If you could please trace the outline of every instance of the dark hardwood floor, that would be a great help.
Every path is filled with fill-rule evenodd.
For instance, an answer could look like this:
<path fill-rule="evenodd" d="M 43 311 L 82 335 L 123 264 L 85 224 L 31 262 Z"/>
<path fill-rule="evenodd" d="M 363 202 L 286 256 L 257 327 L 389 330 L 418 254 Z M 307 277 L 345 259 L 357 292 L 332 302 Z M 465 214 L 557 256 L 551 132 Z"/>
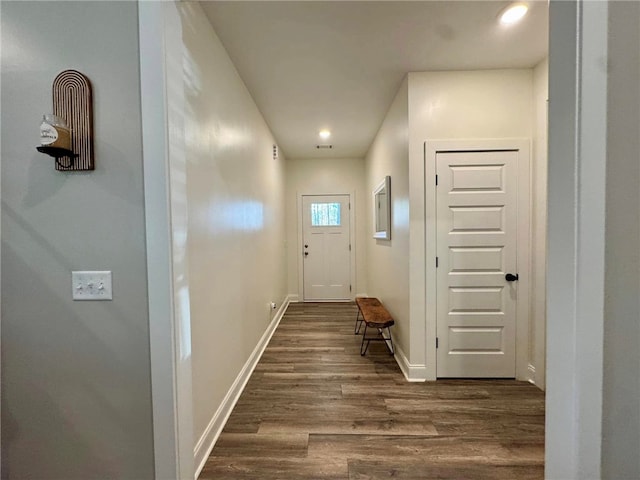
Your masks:
<path fill-rule="evenodd" d="M 365 358 L 359 355 L 360 337 L 352 334 L 356 311 L 355 304 L 291 304 L 231 415 L 199 478 L 204 479 L 490 479 L 526 480 L 543 478 L 544 441 L 544 393 L 530 384 L 511 380 L 444 380 L 428 383 L 408 383 L 382 343 L 372 343 Z"/>

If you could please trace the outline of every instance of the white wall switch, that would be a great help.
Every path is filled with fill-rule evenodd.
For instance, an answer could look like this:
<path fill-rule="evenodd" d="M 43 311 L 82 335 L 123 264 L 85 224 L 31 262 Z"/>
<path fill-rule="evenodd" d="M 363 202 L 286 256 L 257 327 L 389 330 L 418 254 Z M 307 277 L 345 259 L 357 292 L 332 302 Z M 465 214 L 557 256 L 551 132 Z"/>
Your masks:
<path fill-rule="evenodd" d="M 112 271 L 72 271 L 72 294 L 73 300 L 112 300 Z"/>

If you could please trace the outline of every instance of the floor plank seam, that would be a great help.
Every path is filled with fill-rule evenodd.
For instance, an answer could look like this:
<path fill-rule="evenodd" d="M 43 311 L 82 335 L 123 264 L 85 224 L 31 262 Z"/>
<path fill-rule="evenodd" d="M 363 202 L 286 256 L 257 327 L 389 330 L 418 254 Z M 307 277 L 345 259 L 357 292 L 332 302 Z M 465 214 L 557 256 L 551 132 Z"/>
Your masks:
<path fill-rule="evenodd" d="M 365 357 L 359 356 L 360 338 L 351 331 L 357 310 L 354 304 L 290 304 L 229 419 L 199 478 L 304 479 L 373 479 L 382 478 L 427 479 L 508 479 L 531 480 L 544 478 L 544 393 L 524 382 L 497 380 L 492 381 L 446 380 L 433 383 L 409 383 L 383 345 L 372 344 Z"/>

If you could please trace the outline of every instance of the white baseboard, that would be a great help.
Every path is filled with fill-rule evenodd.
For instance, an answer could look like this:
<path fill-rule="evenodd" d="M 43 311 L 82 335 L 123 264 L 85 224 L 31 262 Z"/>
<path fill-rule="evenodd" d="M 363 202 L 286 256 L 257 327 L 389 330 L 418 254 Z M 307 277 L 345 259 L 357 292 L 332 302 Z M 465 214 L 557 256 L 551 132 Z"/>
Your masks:
<path fill-rule="evenodd" d="M 197 479 L 207 460 L 234 407 L 238 400 L 272 336 L 280 322 L 291 300 L 291 295 L 288 295 L 269 325 L 231 387 L 227 393 L 194 449 L 194 464 L 196 467 L 195 479 Z"/>
<path fill-rule="evenodd" d="M 300 302 L 300 299 L 298 294 L 288 294 L 288 298 L 290 303 L 296 303 Z M 356 293 L 355 297 L 367 297 L 370 296 L 366 293 Z"/>
<path fill-rule="evenodd" d="M 290 304 L 291 303 L 295 303 L 304 302 L 304 299 L 302 299 L 296 294 L 289 294 L 288 296 Z M 311 300 L 311 302 L 316 303 L 325 303 L 344 302 L 348 302 L 352 301 L 351 299 L 347 299 L 345 300 Z M 356 294 L 356 297 L 364 296 L 368 296 L 365 294 Z"/>
<path fill-rule="evenodd" d="M 394 343 L 395 353 L 394 357 L 397 363 L 404 375 L 407 381 L 412 382 L 425 382 L 427 379 L 427 369 L 425 364 L 410 364 L 404 352 L 398 345 L 394 338 Z"/>

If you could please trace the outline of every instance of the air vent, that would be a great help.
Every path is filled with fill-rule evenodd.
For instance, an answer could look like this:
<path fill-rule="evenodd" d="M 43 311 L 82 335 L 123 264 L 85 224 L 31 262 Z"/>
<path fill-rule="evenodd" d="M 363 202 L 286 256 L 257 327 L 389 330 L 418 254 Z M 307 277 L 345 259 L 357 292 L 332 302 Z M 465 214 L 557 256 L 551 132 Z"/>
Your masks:
<path fill-rule="evenodd" d="M 279 149 L 277 145 L 273 143 L 273 147 L 272 154 L 274 160 L 278 160 L 279 158 Z"/>
<path fill-rule="evenodd" d="M 327 144 L 324 144 L 320 145 L 316 145 L 316 148 L 319 149 L 332 149 L 333 147 L 333 145 Z"/>

